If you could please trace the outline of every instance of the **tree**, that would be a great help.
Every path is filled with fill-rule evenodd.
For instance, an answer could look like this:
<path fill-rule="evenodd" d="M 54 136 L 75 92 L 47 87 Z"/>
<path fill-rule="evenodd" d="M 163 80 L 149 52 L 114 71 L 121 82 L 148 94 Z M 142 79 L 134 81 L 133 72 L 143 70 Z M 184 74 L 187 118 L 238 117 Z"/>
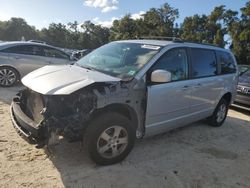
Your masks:
<path fill-rule="evenodd" d="M 105 44 L 109 42 L 109 35 L 110 37 L 109 29 L 100 25 L 96 25 L 89 21 L 85 21 L 81 26 L 82 27 L 84 31 L 83 38 L 83 43 L 85 43 L 84 46 L 88 46 L 88 48 L 92 48 L 93 49 Z"/>
<path fill-rule="evenodd" d="M 51 23 L 48 28 L 49 29 L 43 28 L 40 32 L 40 40 L 42 40 L 49 44 L 64 48 L 66 48 L 68 43 L 67 44 L 69 33 L 69 32 L 66 27 L 66 25 L 60 23 L 56 24 L 57 23 Z"/>
<path fill-rule="evenodd" d="M 144 14 L 142 18 L 135 20 L 132 19 L 130 14 L 126 15 L 122 18 L 119 20 L 115 20 L 111 29 L 111 35 L 110 40 L 129 39 L 138 38 L 144 36 L 161 36 L 170 37 L 174 36 L 174 26 L 174 22 L 179 15 L 178 10 L 173 8 L 167 3 L 165 3 L 161 8 L 155 9 L 157 8 L 152 8 Z"/>
<path fill-rule="evenodd" d="M 72 22 L 70 22 L 67 24 L 69 28 L 68 30 L 69 32 L 67 36 L 67 48 L 80 49 L 82 49 L 84 45 L 82 43 L 82 36 L 81 38 L 82 33 L 80 32 L 78 28 L 79 28 L 79 23 L 76 21 Z"/>
<path fill-rule="evenodd" d="M 161 36 L 172 37 L 174 34 L 173 29 L 174 31 L 174 22 L 179 15 L 178 9 L 175 9 L 172 7 L 167 3 L 165 3 L 162 7 L 158 9 L 152 8 L 144 14 L 144 22 L 146 26 L 147 30 L 147 34 L 151 36 Z"/>
<path fill-rule="evenodd" d="M 180 37 L 185 40 L 203 43 L 203 42 L 217 45 L 223 47 L 231 43 L 230 47 L 236 56 L 239 63 L 250 64 L 250 2 L 249 0 L 241 10 L 240 15 L 235 11 L 229 9 L 227 10 L 224 5 L 215 7 L 211 13 L 207 15 L 195 15 L 187 17 L 179 25 L 175 22 L 179 15 L 178 9 L 173 8 L 167 3 L 163 4 L 160 8 L 151 8 L 138 19 L 133 19 L 129 13 L 120 19 L 114 21 L 112 27 L 108 28 L 95 24 L 90 21 L 85 21 L 81 26 L 82 30 L 78 30 L 80 25 L 77 21 L 70 22 L 66 25 L 59 23 L 51 23 L 48 28 L 44 28 L 41 30 L 36 30 L 36 28 L 27 24 L 25 20 L 21 18 L 12 18 L 8 21 L 0 21 L 0 40 L 10 41 L 15 40 L 20 40 L 24 37 L 26 40 L 37 39 L 59 47 L 76 49 L 95 48 L 114 40 L 133 39 L 143 37 L 163 36 L 168 37 Z"/>
<path fill-rule="evenodd" d="M 238 63 L 243 64 L 250 64 L 250 1 L 248 1 L 245 6 L 246 7 L 241 8 L 241 19 L 239 20 L 233 20 L 230 25 L 229 29 L 229 33 L 232 39 L 232 43 L 231 48 L 236 56 Z"/>
<path fill-rule="evenodd" d="M 201 15 L 201 16 L 196 14 L 196 15 L 188 17 L 185 18 L 183 23 L 181 27 L 182 35 L 181 33 L 181 38 L 188 41 L 199 42 L 201 43 L 205 41 L 208 41 L 208 36 L 209 30 L 208 32 L 207 27 L 208 17 L 205 15 Z"/>
<path fill-rule="evenodd" d="M 183 39 L 198 42 L 203 42 L 217 45 L 221 47 L 224 47 L 227 43 L 224 38 L 228 33 L 228 27 L 233 24 L 234 21 L 237 20 L 237 12 L 235 11 L 230 10 L 226 10 L 224 5 L 216 7 L 215 7 L 213 11 L 208 16 L 206 15 L 201 15 L 203 16 L 196 15 L 189 17 L 185 18 L 181 28 L 182 32 L 182 35 L 181 35 Z"/>
<path fill-rule="evenodd" d="M 139 31 L 136 29 L 139 29 L 136 24 L 136 21 L 132 19 L 130 14 L 126 15 L 121 19 L 119 20 L 115 20 L 111 29 L 111 34 L 110 39 L 113 40 L 117 40 L 132 39 L 136 38 Z"/>
<path fill-rule="evenodd" d="M 20 18 L 11 18 L 9 21 L 5 22 L 0 22 L 0 40 L 13 41 L 17 40 L 21 40 L 23 36 L 26 40 L 34 39 L 38 37 L 35 27 L 28 25 L 26 21 L 24 19 Z"/>

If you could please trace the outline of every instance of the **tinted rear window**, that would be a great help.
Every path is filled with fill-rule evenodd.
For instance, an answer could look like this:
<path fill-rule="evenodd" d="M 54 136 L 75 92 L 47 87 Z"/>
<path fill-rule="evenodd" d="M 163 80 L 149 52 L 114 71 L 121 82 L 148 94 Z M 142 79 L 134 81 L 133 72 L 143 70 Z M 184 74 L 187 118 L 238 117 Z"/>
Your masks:
<path fill-rule="evenodd" d="M 211 76 L 213 76 L 217 74 L 217 69 L 216 58 L 215 54 L 213 50 L 202 49 L 198 49 L 195 48 L 191 49 L 192 63 L 192 76 L 195 78 Z"/>
<path fill-rule="evenodd" d="M 220 64 L 221 68 L 221 74 L 225 74 L 234 73 L 236 72 L 236 66 L 232 57 L 228 52 L 218 51 L 217 50 L 218 63 Z"/>

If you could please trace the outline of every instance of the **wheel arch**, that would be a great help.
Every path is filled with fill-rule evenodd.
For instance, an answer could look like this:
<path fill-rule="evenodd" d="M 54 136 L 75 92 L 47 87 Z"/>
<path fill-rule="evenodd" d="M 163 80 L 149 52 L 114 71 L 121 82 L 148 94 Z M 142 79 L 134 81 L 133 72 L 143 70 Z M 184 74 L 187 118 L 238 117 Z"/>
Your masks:
<path fill-rule="evenodd" d="M 92 115 L 92 118 L 95 118 L 100 115 L 109 112 L 115 112 L 120 114 L 128 118 L 132 123 L 135 129 L 137 129 L 138 125 L 138 117 L 134 109 L 128 105 L 127 104 L 113 103 L 115 104 L 111 104 L 99 109 L 95 110 Z"/>
<path fill-rule="evenodd" d="M 231 104 L 232 97 L 232 93 L 230 92 L 228 92 L 224 94 L 221 98 L 222 100 L 222 98 L 226 100 L 228 103 L 229 104 Z"/>

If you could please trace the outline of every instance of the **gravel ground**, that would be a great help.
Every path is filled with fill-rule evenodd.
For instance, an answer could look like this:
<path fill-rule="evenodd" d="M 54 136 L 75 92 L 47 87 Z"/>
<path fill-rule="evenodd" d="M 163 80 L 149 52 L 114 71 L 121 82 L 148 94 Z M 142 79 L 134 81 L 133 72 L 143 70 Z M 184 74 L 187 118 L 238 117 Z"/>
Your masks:
<path fill-rule="evenodd" d="M 218 128 L 208 127 L 204 121 L 198 122 L 186 127 L 153 137 L 137 141 L 134 148 L 128 157 L 122 162 L 118 164 L 110 166 L 97 166 L 87 158 L 79 143 L 68 143 L 64 142 L 57 146 L 50 148 L 50 152 L 46 149 L 37 149 L 33 146 L 28 144 L 21 138 L 17 134 L 11 124 L 9 113 L 9 106 L 11 99 L 22 86 L 10 88 L 0 88 L 0 187 L 100 187 L 143 187 L 200 188 L 223 187 L 227 188 L 234 187 L 250 187 L 250 113 L 243 111 L 238 111 L 231 109 L 224 126 Z"/>

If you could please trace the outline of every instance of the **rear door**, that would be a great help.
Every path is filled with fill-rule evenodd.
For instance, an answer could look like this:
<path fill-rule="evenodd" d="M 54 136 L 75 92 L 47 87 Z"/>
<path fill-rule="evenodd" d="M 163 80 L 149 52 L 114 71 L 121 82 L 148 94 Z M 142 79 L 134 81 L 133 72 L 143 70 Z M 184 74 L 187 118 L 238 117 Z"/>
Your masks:
<path fill-rule="evenodd" d="M 148 81 L 147 91 L 148 95 L 147 103 L 146 122 L 146 129 L 148 134 L 156 134 L 178 126 L 182 125 L 189 113 L 190 100 L 191 96 L 191 88 L 189 84 L 188 75 L 188 59 L 187 52 L 185 48 L 175 48 L 168 51 L 155 63 L 147 73 Z M 166 70 L 172 73 L 172 81 L 168 83 L 151 83 L 150 80 L 151 73 L 156 70 Z"/>
<path fill-rule="evenodd" d="M 214 50 L 198 48 L 191 48 L 190 51 L 192 62 L 192 72 L 191 70 L 192 78 L 192 96 L 190 100 L 191 106 L 190 110 L 194 113 L 199 114 L 206 116 L 210 114 L 214 109 L 218 101 L 217 101 L 223 88 L 223 79 L 218 76 L 218 69 L 215 51 Z"/>
<path fill-rule="evenodd" d="M 4 50 L 0 50 L 0 65 L 6 64 L 4 65 L 9 64 L 9 53 L 4 52 Z"/>

